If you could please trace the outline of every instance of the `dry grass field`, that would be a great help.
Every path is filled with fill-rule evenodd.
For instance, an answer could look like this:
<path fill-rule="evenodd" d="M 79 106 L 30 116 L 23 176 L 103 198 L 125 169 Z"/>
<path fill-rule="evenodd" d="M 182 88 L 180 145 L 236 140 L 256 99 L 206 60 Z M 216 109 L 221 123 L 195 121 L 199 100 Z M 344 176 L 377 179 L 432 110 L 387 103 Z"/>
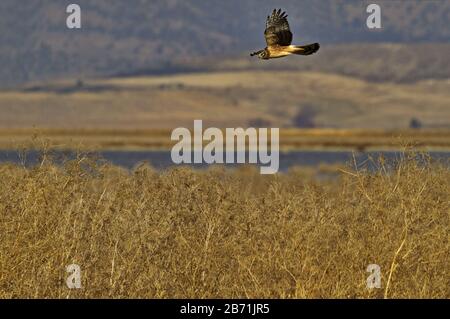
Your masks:
<path fill-rule="evenodd" d="M 104 149 L 167 149 L 174 145 L 170 140 L 171 130 L 177 127 L 192 128 L 194 119 L 202 119 L 205 127 L 282 127 L 280 140 L 282 149 L 317 148 L 342 148 L 363 149 L 398 148 L 399 140 L 427 149 L 450 149 L 450 110 L 448 106 L 450 99 L 450 82 L 446 80 L 430 80 L 408 84 L 390 83 L 374 83 L 359 79 L 333 74 L 296 71 L 276 71 L 275 75 L 267 70 L 237 71 L 223 71 L 165 76 L 92 79 L 79 84 L 74 81 L 64 81 L 28 86 L 20 90 L 10 90 L 0 91 L 0 149 L 11 149 L 25 143 L 34 135 L 50 139 L 53 145 L 60 148 L 86 147 Z M 299 116 L 306 108 L 311 113 L 306 120 L 313 128 L 298 128 Z M 423 126 L 422 130 L 409 129 L 412 118 L 419 120 Z"/>
<path fill-rule="evenodd" d="M 247 166 L 231 172 L 218 166 L 201 172 L 181 167 L 159 173 L 146 166 L 140 166 L 130 172 L 81 156 L 58 167 L 47 158 L 35 167 L 28 168 L 12 164 L 0 164 L 0 298 L 90 298 L 95 297 L 118 298 L 237 298 L 450 298 L 450 173 L 448 167 L 430 163 L 420 165 L 407 153 L 404 159 L 392 166 L 381 161 L 378 171 L 370 173 L 349 168 L 338 171 L 338 177 L 329 180 L 317 179 L 314 173 L 299 169 L 274 176 L 261 176 L 256 169 Z M 66 287 L 66 266 L 75 263 L 81 266 L 82 290 L 71 290 Z M 381 267 L 382 288 L 369 290 L 366 286 L 368 264 L 377 264 Z"/>
<path fill-rule="evenodd" d="M 427 129 L 450 128 L 450 110 L 448 106 L 450 99 L 450 81 L 445 79 L 425 81 L 405 84 L 393 83 L 376 83 L 341 75 L 296 70 L 292 71 L 249 70 L 245 71 L 223 71 L 176 75 L 97 79 L 86 80 L 80 84 L 77 80 L 34 84 L 21 89 L 0 91 L 0 127 L 4 129 L 23 128 L 56 129 L 108 129 L 116 130 L 171 129 L 178 127 L 191 127 L 194 119 L 202 119 L 207 126 L 222 127 L 238 127 L 242 126 L 291 128 L 299 126 L 296 120 L 302 111 L 310 109 L 312 125 L 316 128 L 359 129 L 408 129 L 413 118 L 418 119 Z"/>

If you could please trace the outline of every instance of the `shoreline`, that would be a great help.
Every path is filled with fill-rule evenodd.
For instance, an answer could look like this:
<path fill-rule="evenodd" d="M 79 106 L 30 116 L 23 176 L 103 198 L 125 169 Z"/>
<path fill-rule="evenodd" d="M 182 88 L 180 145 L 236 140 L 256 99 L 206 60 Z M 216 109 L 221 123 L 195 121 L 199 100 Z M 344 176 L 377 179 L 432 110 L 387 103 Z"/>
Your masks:
<path fill-rule="evenodd" d="M 450 130 L 444 129 L 396 130 L 331 129 L 292 129 L 280 129 L 280 152 L 299 151 L 356 151 L 360 152 L 369 151 L 395 151 L 411 148 L 418 151 L 450 151 Z M 171 130 L 157 129 L 138 130 L 122 129 L 33 129 L 25 128 L 10 129 L 0 128 L 0 150 L 37 149 L 47 148 L 61 150 L 78 150 L 125 151 L 169 151 L 177 142 L 171 140 Z"/>

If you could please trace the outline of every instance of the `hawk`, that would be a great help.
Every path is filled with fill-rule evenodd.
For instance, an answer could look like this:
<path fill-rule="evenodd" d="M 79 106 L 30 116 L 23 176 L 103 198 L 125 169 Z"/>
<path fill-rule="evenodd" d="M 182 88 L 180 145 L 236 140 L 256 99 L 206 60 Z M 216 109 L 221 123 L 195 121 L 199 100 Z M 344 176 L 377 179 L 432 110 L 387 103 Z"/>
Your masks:
<path fill-rule="evenodd" d="M 292 54 L 301 55 L 310 55 L 316 53 L 320 47 L 319 43 L 317 43 L 301 46 L 292 45 L 293 36 L 288 22 L 286 13 L 279 10 L 274 9 L 271 16 L 267 16 L 266 29 L 264 34 L 267 45 L 265 49 L 252 53 L 251 56 L 258 56 L 258 58 L 265 60 L 284 57 Z"/>

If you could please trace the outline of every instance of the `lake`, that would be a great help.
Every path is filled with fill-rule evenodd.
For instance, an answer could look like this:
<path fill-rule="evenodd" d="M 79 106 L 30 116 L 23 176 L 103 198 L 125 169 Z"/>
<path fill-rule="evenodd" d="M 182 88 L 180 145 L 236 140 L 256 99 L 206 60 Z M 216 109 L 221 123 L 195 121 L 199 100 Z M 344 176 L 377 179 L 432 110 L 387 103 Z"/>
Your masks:
<path fill-rule="evenodd" d="M 327 165 L 353 163 L 353 155 L 358 166 L 373 168 L 373 163 L 370 159 L 378 159 L 382 154 L 388 163 L 400 159 L 405 156 L 402 152 L 394 151 L 361 152 L 341 151 L 303 151 L 280 152 L 280 171 L 285 171 L 294 166 L 316 166 L 322 164 L 329 164 Z M 162 170 L 174 165 L 171 159 L 170 151 L 101 151 L 96 153 L 101 158 L 115 165 L 130 169 L 143 162 L 147 162 L 157 169 Z M 0 153 L 0 162 L 20 163 L 26 166 L 32 166 L 39 162 L 42 153 L 35 151 L 28 151 L 25 155 L 21 155 L 18 151 L 1 150 Z M 450 151 L 434 151 L 428 153 L 433 161 L 438 161 L 443 163 L 448 166 L 450 162 Z M 61 162 L 65 159 L 70 159 L 75 157 L 74 153 L 69 151 L 52 151 L 51 153 L 56 162 Z M 189 164 L 188 166 L 199 168 L 204 168 L 208 166 L 207 164 Z M 226 164 L 226 166 L 235 166 L 238 164 Z"/>

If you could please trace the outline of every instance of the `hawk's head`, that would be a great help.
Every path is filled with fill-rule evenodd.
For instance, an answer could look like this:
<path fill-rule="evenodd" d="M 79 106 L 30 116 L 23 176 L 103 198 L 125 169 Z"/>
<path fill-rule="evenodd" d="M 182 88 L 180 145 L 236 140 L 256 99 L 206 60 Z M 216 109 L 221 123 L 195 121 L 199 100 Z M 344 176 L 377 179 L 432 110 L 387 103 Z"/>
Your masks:
<path fill-rule="evenodd" d="M 259 59 L 269 59 L 270 54 L 269 54 L 268 50 L 264 49 L 265 50 L 261 50 L 250 54 L 252 56 L 258 56 Z"/>

